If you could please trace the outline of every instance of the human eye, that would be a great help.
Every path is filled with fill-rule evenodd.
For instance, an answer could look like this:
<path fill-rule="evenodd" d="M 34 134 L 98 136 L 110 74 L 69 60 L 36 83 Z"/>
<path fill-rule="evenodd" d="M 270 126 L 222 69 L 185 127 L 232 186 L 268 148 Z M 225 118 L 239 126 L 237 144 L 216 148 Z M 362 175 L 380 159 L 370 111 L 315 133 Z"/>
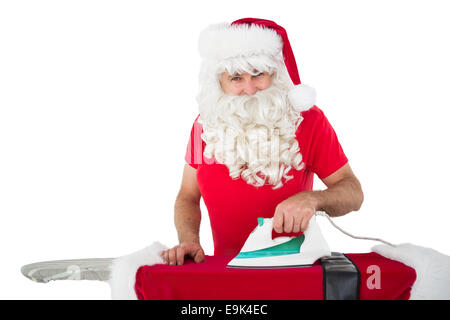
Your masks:
<path fill-rule="evenodd" d="M 241 77 L 237 76 L 233 77 L 232 76 L 231 81 L 237 81 L 241 80 Z"/>

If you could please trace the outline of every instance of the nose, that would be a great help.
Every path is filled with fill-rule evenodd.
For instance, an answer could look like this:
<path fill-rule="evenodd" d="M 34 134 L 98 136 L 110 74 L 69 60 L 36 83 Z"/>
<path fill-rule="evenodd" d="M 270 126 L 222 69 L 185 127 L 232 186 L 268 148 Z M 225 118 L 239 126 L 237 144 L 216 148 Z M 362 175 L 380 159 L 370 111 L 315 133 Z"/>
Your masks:
<path fill-rule="evenodd" d="M 258 90 L 253 80 L 253 79 L 249 78 L 251 79 L 246 79 L 245 82 L 243 89 L 242 94 L 252 95 L 256 93 Z"/>

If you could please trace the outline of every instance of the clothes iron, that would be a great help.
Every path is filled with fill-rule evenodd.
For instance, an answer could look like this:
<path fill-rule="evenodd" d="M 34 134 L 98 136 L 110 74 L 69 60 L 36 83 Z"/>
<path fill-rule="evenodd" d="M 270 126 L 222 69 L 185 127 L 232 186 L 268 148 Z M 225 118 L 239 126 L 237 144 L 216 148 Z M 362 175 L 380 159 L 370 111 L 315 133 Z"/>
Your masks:
<path fill-rule="evenodd" d="M 331 255 L 330 249 L 322 234 L 314 216 L 310 219 L 308 227 L 302 235 L 291 237 L 283 236 L 272 238 L 273 222 L 273 218 L 258 218 L 258 225 L 250 234 L 239 254 L 228 263 L 227 267 L 236 268 L 276 268 L 297 267 L 311 265 L 318 259 L 322 257 Z"/>

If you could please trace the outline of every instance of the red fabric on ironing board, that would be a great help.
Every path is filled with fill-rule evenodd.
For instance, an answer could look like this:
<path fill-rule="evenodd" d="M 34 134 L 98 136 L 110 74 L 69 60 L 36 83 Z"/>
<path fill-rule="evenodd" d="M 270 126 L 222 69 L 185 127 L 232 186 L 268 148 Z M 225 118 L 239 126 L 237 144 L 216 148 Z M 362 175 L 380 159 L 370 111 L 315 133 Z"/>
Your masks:
<path fill-rule="evenodd" d="M 360 271 L 361 277 L 361 281 L 360 300 L 409 300 L 411 288 L 416 280 L 416 273 L 414 269 L 394 260 L 388 259 L 376 253 L 372 252 L 370 253 L 347 254 L 347 257 L 353 261 Z M 379 273 L 379 282 L 377 283 L 375 278 Z M 375 287 L 379 284 L 379 288 Z"/>
<path fill-rule="evenodd" d="M 181 266 L 158 265 L 141 267 L 137 272 L 135 289 L 138 299 L 161 300 L 234 300 L 262 299 L 277 300 L 314 299 L 322 299 L 322 268 L 319 264 L 311 267 L 278 269 L 247 269 L 227 268 L 226 266 L 233 256 L 206 256 L 204 263 L 195 264 L 192 260 L 187 260 L 185 264 Z"/>
<path fill-rule="evenodd" d="M 281 188 L 274 190 L 270 184 L 259 187 L 247 184 L 243 179 L 231 179 L 228 168 L 202 156 L 205 144 L 201 137 L 202 125 L 196 120 L 192 128 L 185 159 L 188 164 L 197 170 L 197 180 L 202 197 L 207 208 L 210 220 L 214 244 L 214 255 L 237 255 L 251 231 L 257 226 L 257 217 L 272 218 L 276 207 L 280 202 L 299 192 L 312 190 L 314 172 L 322 179 L 328 176 L 346 164 L 348 161 L 332 127 L 322 111 L 316 105 L 309 110 L 301 113 L 303 119 L 298 128 L 296 134 L 305 167 L 304 169 L 290 171 L 293 178 L 285 183 Z"/>
<path fill-rule="evenodd" d="M 298 300 L 302 299 L 315 300 L 323 299 L 323 274 L 322 267 L 317 263 L 310 267 L 275 269 L 238 269 L 226 268 L 227 263 L 234 257 L 228 256 L 206 256 L 205 262 L 196 265 L 192 260 L 186 260 L 185 264 L 181 266 L 158 265 L 144 266 L 138 269 L 136 276 L 135 292 L 139 300 L 283 300 Z M 399 262 L 387 259 L 375 253 L 347 254 L 359 269 L 361 274 L 361 288 L 360 293 L 361 299 L 408 299 L 411 287 L 416 279 L 415 270 Z M 367 287 L 367 281 L 374 272 L 367 268 L 374 265 L 380 267 L 380 288 L 371 288 Z"/>

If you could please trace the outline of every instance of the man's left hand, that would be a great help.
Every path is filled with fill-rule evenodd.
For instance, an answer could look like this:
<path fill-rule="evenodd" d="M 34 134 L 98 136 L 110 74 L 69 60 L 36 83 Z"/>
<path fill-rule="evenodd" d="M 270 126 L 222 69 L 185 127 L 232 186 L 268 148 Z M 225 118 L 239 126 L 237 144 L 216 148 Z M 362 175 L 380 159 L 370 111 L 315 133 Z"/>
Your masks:
<path fill-rule="evenodd" d="M 277 205 L 273 219 L 273 229 L 278 233 L 297 233 L 301 231 L 304 232 L 308 226 L 310 220 L 318 208 L 318 199 L 314 195 L 314 191 L 308 191 L 299 193 L 281 202 Z"/>

